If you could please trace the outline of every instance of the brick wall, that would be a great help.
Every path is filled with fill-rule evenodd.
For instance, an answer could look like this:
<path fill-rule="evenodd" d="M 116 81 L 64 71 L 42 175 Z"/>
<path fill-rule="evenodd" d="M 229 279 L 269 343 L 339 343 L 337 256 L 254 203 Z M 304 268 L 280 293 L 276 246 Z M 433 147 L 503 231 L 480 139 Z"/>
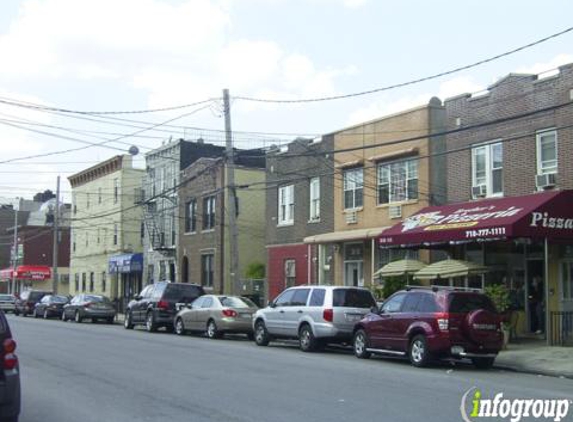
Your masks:
<path fill-rule="evenodd" d="M 295 259 L 296 280 L 295 285 L 308 284 L 308 246 L 304 244 L 291 244 L 293 245 L 272 246 L 268 247 L 268 268 L 267 272 L 268 292 L 268 299 L 272 300 L 281 292 L 285 289 L 285 260 L 290 259 Z"/>

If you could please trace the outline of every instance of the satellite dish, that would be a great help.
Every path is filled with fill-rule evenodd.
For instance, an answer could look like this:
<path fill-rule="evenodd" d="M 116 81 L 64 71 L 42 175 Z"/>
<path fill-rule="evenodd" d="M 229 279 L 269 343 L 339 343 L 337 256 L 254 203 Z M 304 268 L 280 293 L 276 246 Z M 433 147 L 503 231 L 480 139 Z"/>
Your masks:
<path fill-rule="evenodd" d="M 129 149 L 128 151 L 130 155 L 134 156 L 138 154 L 139 152 L 138 146 L 132 145 Z"/>

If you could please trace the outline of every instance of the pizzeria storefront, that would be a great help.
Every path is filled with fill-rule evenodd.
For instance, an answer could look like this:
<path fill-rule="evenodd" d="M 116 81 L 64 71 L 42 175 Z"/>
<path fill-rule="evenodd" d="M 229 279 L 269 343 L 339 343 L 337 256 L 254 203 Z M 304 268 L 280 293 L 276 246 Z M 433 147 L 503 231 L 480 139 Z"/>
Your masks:
<path fill-rule="evenodd" d="M 445 280 L 435 280 L 431 283 L 480 288 L 495 284 L 503 284 L 509 289 L 512 312 L 516 317 L 512 324 L 517 335 L 531 333 L 551 339 L 551 312 L 573 312 L 573 191 L 547 191 L 519 197 L 487 199 L 465 203 L 427 207 L 384 232 L 379 239 L 379 246 L 385 248 L 429 249 L 434 256 L 442 254 L 454 259 L 462 259 L 486 266 L 488 270 L 485 274 Z"/>
<path fill-rule="evenodd" d="M 51 268 L 47 266 L 31 265 L 20 265 L 22 266 L 17 266 L 15 271 L 11 268 L 0 270 L 0 282 L 7 288 L 1 290 L 10 291 L 11 282 L 15 281 L 14 292 L 18 293 L 24 290 L 29 289 L 52 290 L 52 285 L 47 281 L 51 280 Z"/>

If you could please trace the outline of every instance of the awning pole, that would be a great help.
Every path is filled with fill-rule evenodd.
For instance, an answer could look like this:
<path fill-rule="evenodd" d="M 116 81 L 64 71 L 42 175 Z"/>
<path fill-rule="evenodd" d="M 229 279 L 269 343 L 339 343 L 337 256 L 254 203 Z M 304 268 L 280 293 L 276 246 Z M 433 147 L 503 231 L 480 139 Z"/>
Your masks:
<path fill-rule="evenodd" d="M 545 292 L 544 296 L 545 308 L 545 325 L 546 339 L 547 345 L 551 345 L 551 334 L 549 306 L 549 252 L 548 241 L 547 236 L 544 241 L 544 264 Z"/>

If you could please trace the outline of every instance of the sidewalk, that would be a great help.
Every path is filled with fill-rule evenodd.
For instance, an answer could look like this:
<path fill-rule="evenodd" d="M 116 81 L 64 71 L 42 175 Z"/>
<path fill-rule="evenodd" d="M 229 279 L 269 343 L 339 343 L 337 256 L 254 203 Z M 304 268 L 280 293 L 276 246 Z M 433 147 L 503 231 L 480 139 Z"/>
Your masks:
<path fill-rule="evenodd" d="M 543 342 L 536 342 L 525 341 L 518 343 L 510 343 L 508 349 L 499 353 L 494 366 L 500 369 L 508 369 L 523 372 L 544 375 L 570 378 L 573 379 L 573 347 L 549 347 Z"/>

